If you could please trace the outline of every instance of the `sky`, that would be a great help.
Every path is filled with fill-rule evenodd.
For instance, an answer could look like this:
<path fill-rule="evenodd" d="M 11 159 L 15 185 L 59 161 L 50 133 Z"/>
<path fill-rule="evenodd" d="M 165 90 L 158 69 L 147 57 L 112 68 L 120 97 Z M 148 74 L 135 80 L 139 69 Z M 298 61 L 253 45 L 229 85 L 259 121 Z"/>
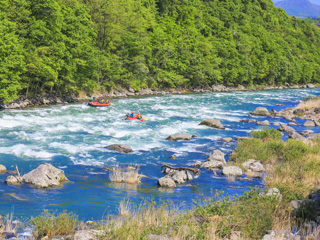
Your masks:
<path fill-rule="evenodd" d="M 310 2 L 320 5 L 320 0 L 310 0 Z M 273 0 L 273 2 L 279 1 L 281 0 Z"/>

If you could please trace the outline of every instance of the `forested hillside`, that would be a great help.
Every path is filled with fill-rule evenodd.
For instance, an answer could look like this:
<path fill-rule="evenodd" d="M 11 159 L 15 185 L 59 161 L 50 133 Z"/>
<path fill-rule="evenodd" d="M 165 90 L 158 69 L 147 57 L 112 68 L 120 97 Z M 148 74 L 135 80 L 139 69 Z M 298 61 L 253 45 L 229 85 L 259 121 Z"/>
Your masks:
<path fill-rule="evenodd" d="M 218 83 L 232 86 L 236 85 L 298 83 L 316 82 L 320 80 L 320 30 L 305 21 L 287 15 L 283 9 L 275 8 L 272 0 L 85 0 L 0 0 L 0 98 L 8 102 L 19 94 L 28 96 L 41 93 L 64 94 L 75 93 L 81 90 L 88 92 L 99 87 L 108 89 L 115 88 L 149 88 L 200 87 Z"/>

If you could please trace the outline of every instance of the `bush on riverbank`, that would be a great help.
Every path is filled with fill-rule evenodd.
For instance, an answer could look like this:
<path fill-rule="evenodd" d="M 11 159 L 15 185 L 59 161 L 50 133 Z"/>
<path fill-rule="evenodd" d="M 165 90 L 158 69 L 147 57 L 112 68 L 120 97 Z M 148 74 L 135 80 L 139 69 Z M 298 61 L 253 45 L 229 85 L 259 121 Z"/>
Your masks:
<path fill-rule="evenodd" d="M 237 149 L 233 153 L 230 160 L 238 163 L 242 163 L 250 159 L 260 160 L 263 164 L 269 164 L 267 171 L 268 176 L 264 179 L 267 187 L 275 187 L 279 189 L 287 201 L 305 198 L 313 190 L 317 187 L 319 187 L 319 181 L 318 177 L 320 173 L 320 138 L 310 141 L 310 143 L 306 144 L 301 141 L 290 139 L 286 142 L 284 142 L 276 137 L 262 138 L 257 138 L 257 133 L 252 133 L 253 138 L 239 142 Z M 262 135 L 267 133 L 258 133 Z"/>
<path fill-rule="evenodd" d="M 39 237 L 43 237 L 46 236 L 50 237 L 55 236 L 60 236 L 65 235 L 72 234 L 75 232 L 77 224 L 79 223 L 78 218 L 77 216 L 71 213 L 64 212 L 59 214 L 50 213 L 48 210 L 44 210 L 43 214 L 32 219 L 31 220 L 30 222 L 35 226 L 36 230 L 35 235 Z"/>

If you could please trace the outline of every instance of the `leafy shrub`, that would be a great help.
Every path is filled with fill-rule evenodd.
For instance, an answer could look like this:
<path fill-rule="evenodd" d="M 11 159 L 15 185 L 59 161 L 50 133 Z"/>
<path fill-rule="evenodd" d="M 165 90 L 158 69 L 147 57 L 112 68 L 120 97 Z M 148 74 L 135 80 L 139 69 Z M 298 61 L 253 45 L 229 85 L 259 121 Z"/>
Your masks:
<path fill-rule="evenodd" d="M 47 209 L 46 211 L 45 209 L 43 214 L 32 219 L 31 220 L 30 222 L 36 227 L 37 231 L 37 235 L 40 237 L 47 236 L 51 236 L 66 235 L 71 234 L 75 231 L 77 223 L 78 223 L 78 217 L 72 213 L 63 212 L 63 213 L 57 215 L 57 217 L 54 213 L 50 213 Z"/>
<path fill-rule="evenodd" d="M 279 131 L 273 128 L 265 127 L 261 127 L 262 131 L 253 131 L 250 133 L 250 137 L 251 136 L 254 138 L 264 139 L 264 140 L 272 138 L 273 139 L 281 139 L 282 135 Z"/>

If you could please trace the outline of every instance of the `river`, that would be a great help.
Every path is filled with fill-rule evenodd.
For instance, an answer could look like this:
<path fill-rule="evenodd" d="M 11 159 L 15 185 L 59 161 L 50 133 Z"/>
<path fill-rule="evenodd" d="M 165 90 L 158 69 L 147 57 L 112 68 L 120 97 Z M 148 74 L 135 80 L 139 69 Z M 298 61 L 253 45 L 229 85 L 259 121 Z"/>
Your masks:
<path fill-rule="evenodd" d="M 189 166 L 198 161 L 204 161 L 212 150 L 218 149 L 227 154 L 233 150 L 235 143 L 223 143 L 220 138 L 229 137 L 249 136 L 250 131 L 260 128 L 254 123 L 242 123 L 240 119 L 249 119 L 248 114 L 258 106 L 262 106 L 279 111 L 284 108 L 294 106 L 301 100 L 310 95 L 320 95 L 320 89 L 300 89 L 220 93 L 153 96 L 110 100 L 114 103 L 111 107 L 95 108 L 82 104 L 59 105 L 18 110 L 0 111 L 0 163 L 14 171 L 16 164 L 23 175 L 43 163 L 47 162 L 65 171 L 66 176 L 72 181 L 58 188 L 50 189 L 37 189 L 24 184 L 20 186 L 9 186 L 4 183 L 7 174 L 0 174 L 0 215 L 12 213 L 17 217 L 33 217 L 41 214 L 44 208 L 58 212 L 65 210 L 76 213 L 83 220 L 99 220 L 110 214 L 116 214 L 119 202 L 126 198 L 136 205 L 145 200 L 152 199 L 157 202 L 162 200 L 169 201 L 181 208 L 192 208 L 193 200 L 198 201 L 212 195 L 214 190 L 223 191 L 225 195 L 240 194 L 251 186 L 264 187 L 260 179 L 239 180 L 231 181 L 224 176 L 202 169 L 200 176 L 172 190 L 165 190 L 157 187 L 157 179 L 164 176 L 160 168 L 163 163 L 179 166 Z M 140 184 L 117 184 L 109 182 L 107 166 L 139 166 L 139 172 L 147 176 Z M 118 153 L 105 149 L 106 144 L 129 144 L 135 152 L 127 154 Z M 199 125 L 200 121 L 211 118 L 219 119 L 226 128 L 225 130 L 214 129 Z M 165 140 L 169 134 L 184 133 L 198 136 L 190 141 L 173 142 Z M 144 122 L 123 120 L 126 112 L 139 112 L 148 119 Z M 261 120 L 268 119 L 271 123 L 288 121 L 278 118 L 254 117 Z M 299 131 L 307 129 L 300 125 L 304 121 L 298 121 L 299 125 L 294 127 Z M 177 155 L 176 159 L 169 158 L 173 154 Z M 287 106 L 274 106 L 277 104 L 284 104 Z M 315 127 L 315 133 L 320 130 Z"/>

